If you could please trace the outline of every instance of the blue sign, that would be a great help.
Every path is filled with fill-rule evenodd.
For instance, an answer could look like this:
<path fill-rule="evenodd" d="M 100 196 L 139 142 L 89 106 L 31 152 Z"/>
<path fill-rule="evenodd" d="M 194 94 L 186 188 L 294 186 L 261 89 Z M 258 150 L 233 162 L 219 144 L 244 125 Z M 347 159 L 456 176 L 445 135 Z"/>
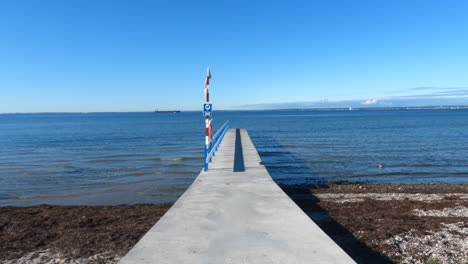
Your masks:
<path fill-rule="evenodd" d="M 208 104 L 204 104 L 204 110 L 203 108 L 204 116 L 211 116 L 212 110 L 212 104 L 206 103 Z"/>

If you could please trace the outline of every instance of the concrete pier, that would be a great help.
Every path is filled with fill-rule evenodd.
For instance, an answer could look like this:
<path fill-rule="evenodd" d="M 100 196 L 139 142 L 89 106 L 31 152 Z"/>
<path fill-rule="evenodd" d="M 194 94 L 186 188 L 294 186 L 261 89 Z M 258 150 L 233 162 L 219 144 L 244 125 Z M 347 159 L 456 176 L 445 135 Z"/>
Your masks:
<path fill-rule="evenodd" d="M 143 237 L 119 263 L 169 263 L 173 264 L 184 263 L 210 263 L 215 264 L 226 263 L 296 263 L 356 263 L 327 236 L 276 184 L 261 163 L 261 159 L 245 129 L 229 129 L 207 172 L 202 171 L 190 187 L 173 206 Z"/>

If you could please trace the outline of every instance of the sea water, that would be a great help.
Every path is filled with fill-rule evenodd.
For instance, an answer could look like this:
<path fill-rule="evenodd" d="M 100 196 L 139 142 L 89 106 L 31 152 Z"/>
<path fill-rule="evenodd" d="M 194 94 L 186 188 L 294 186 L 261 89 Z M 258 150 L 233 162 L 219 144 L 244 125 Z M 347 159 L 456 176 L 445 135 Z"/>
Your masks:
<path fill-rule="evenodd" d="M 141 203 L 162 203 L 175 201 L 192 182 L 203 167 L 204 118 L 199 111 L 175 113 L 75 113 L 33 114 L 0 114 L 0 205 L 68 204 L 109 205 Z M 345 181 L 375 183 L 468 183 L 468 110 L 455 109 L 451 110 L 384 110 L 328 111 L 293 110 L 285 111 L 214 111 L 213 120 L 215 130 L 228 120 L 233 128 L 246 128 L 270 174 L 279 184 L 297 184 L 317 182 Z"/>

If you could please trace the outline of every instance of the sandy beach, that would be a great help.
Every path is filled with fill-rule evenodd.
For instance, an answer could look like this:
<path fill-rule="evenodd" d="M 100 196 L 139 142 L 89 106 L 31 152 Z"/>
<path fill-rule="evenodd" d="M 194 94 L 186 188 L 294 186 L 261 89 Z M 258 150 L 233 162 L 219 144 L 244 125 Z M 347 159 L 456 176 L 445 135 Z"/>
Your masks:
<path fill-rule="evenodd" d="M 428 184 L 365 184 L 338 183 L 325 186 L 282 186 L 286 193 L 338 244 L 358 263 L 425 263 L 430 260 L 456 264 L 468 262 L 468 185 Z M 170 208 L 171 204 L 157 205 L 140 204 L 121 206 L 54 206 L 44 205 L 29 207 L 0 207 L 0 263 L 116 263 L 157 221 Z"/>

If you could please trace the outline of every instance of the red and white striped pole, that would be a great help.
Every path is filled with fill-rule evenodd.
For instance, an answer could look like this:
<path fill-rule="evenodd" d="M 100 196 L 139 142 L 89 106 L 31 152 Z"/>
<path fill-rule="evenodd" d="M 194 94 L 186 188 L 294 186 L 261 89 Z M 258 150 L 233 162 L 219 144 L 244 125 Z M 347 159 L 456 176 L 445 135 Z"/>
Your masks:
<path fill-rule="evenodd" d="M 207 160 L 208 152 L 212 142 L 212 129 L 211 118 L 211 114 L 205 114 L 205 125 L 206 129 L 205 138 L 205 152 L 204 171 L 208 170 L 208 163 L 209 161 Z M 206 77 L 204 90 L 206 101 L 206 102 L 205 106 L 210 104 L 209 103 L 209 84 L 211 77 L 210 69 L 208 66 L 207 70 L 207 74 Z M 211 108 L 210 111 L 211 113 Z"/>
<path fill-rule="evenodd" d="M 209 147 L 212 141 L 212 130 L 211 119 L 211 115 L 207 115 L 205 120 L 206 128 L 206 132 L 205 143 L 207 148 Z M 210 69 L 208 66 L 207 70 L 207 74 L 205 82 L 205 86 L 204 91 L 206 99 L 206 104 L 209 104 L 209 84 L 211 77 Z"/>

